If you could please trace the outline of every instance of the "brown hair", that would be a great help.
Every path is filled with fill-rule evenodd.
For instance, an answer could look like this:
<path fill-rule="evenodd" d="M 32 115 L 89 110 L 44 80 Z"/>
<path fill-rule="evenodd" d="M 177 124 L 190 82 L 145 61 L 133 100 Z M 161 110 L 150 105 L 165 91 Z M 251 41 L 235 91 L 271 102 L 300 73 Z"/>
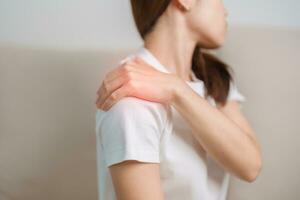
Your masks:
<path fill-rule="evenodd" d="M 233 80 L 231 73 L 233 71 L 230 67 L 213 55 L 202 51 L 199 45 L 197 45 L 193 53 L 192 62 L 192 69 L 195 74 L 197 78 L 203 81 L 206 89 L 206 96 L 211 96 L 215 100 L 217 104 L 221 104 L 223 106 L 226 102 L 227 97 L 229 93 L 230 85 L 230 81 Z M 142 39 L 145 39 L 146 34 L 147 34 L 153 30 L 155 24 L 158 19 L 163 13 L 166 9 L 171 1 L 172 0 L 131 0 L 131 6 L 133 15 L 137 28 Z"/>

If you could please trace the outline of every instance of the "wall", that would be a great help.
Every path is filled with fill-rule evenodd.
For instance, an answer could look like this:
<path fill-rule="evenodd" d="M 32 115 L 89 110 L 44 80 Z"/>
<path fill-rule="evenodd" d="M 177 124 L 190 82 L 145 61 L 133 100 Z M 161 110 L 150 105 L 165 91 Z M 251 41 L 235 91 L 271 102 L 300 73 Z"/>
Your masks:
<path fill-rule="evenodd" d="M 0 43 L 14 43 L 42 47 L 71 49 L 78 48 L 85 48 L 122 49 L 136 46 L 141 42 L 138 36 L 133 23 L 130 10 L 129 0 L 53 0 L 49 1 L 29 0 L 24 1 L 20 0 L 0 0 L 0 24 L 1 28 L 0 35 Z M 291 27 L 300 27 L 300 1 L 296 0 L 288 0 L 284 1 L 278 0 L 268 0 L 262 1 L 258 0 L 246 1 L 224 0 L 225 5 L 228 9 L 229 13 L 229 26 L 236 25 L 268 26 Z"/>

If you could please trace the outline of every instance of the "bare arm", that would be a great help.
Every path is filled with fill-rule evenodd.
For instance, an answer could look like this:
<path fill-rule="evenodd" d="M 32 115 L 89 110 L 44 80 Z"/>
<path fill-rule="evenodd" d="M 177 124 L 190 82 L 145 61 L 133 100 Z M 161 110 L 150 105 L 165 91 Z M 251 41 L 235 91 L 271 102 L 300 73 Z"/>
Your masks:
<path fill-rule="evenodd" d="M 260 147 L 254 133 L 246 119 L 240 111 L 238 103 L 234 101 L 229 101 L 224 107 L 219 109 L 212 106 L 204 99 L 198 95 L 189 87 L 183 82 L 176 88 L 175 97 L 172 103 L 176 109 L 190 125 L 196 138 L 207 152 L 222 166 L 230 172 L 241 179 L 250 182 L 254 181 L 258 175 L 260 171 L 262 163 L 261 152 Z"/>
<path fill-rule="evenodd" d="M 163 104 L 147 101 L 132 97 L 123 98 L 106 112 L 102 112 L 103 116 L 97 122 L 97 128 L 102 146 L 103 150 L 103 155 L 105 159 L 105 164 L 111 175 L 115 192 L 118 200 L 148 200 L 152 199 L 163 200 L 163 194 L 160 181 L 160 154 L 159 150 L 160 144 L 160 140 L 163 134 L 167 119 L 167 110 Z"/>
<path fill-rule="evenodd" d="M 159 164 L 157 163 L 149 163 L 141 162 L 133 160 L 128 160 L 130 161 L 126 161 L 110 166 L 109 168 L 113 181 L 114 186 L 118 200 L 162 200 L 164 199 L 160 181 Z"/>

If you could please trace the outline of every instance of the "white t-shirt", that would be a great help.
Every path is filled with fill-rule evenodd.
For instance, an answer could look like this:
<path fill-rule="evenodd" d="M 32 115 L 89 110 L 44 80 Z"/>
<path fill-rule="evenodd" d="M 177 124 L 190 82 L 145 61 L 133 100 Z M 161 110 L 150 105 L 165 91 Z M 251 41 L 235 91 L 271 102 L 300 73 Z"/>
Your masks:
<path fill-rule="evenodd" d="M 124 97 L 107 111 L 97 109 L 96 115 L 97 157 L 98 186 L 99 200 L 116 200 L 116 198 L 111 176 L 108 167 L 114 164 L 127 160 L 137 160 L 143 162 L 160 163 L 160 174 L 165 200 L 225 200 L 226 198 L 230 176 L 206 153 L 203 150 L 192 134 L 191 129 L 184 120 L 174 108 L 168 104 L 163 104 L 144 100 L 133 97 Z M 137 55 L 141 57 L 148 63 L 157 69 L 163 72 L 170 73 L 154 56 L 152 53 L 143 46 L 141 46 L 138 51 L 128 56 L 119 63 L 121 63 Z M 200 96 L 204 97 L 204 83 L 192 74 L 193 81 L 186 81 Z M 245 97 L 238 91 L 236 85 L 231 84 L 228 100 L 245 101 Z M 212 97 L 207 100 L 214 106 L 216 106 Z"/>

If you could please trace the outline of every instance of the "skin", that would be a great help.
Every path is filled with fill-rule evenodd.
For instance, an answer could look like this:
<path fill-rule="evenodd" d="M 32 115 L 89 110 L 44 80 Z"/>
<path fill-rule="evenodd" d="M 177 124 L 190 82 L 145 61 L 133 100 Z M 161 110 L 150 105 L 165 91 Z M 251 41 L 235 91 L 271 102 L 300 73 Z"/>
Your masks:
<path fill-rule="evenodd" d="M 240 109 L 239 102 L 230 100 L 223 106 L 213 107 L 203 98 L 196 93 L 186 84 L 185 80 L 190 80 L 192 54 L 197 42 L 204 49 L 218 48 L 224 43 L 227 26 L 226 19 L 227 13 L 221 0 L 174 0 L 168 7 L 165 13 L 161 16 L 152 32 L 147 35 L 144 42 L 145 47 L 152 52 L 164 66 L 169 66 L 170 74 L 162 73 L 138 58 L 124 64 L 109 72 L 105 78 L 97 92 L 98 96 L 96 103 L 98 109 L 109 110 L 117 101 L 126 96 L 132 96 L 151 101 L 163 103 L 171 103 L 191 127 L 193 133 L 205 151 L 209 154 L 225 169 L 233 175 L 247 182 L 253 182 L 260 173 L 262 165 L 262 157 L 261 148 L 254 131 Z M 146 163 L 130 160 L 110 166 L 110 171 L 117 194 L 119 199 L 164 199 L 159 178 L 159 163 Z"/>

